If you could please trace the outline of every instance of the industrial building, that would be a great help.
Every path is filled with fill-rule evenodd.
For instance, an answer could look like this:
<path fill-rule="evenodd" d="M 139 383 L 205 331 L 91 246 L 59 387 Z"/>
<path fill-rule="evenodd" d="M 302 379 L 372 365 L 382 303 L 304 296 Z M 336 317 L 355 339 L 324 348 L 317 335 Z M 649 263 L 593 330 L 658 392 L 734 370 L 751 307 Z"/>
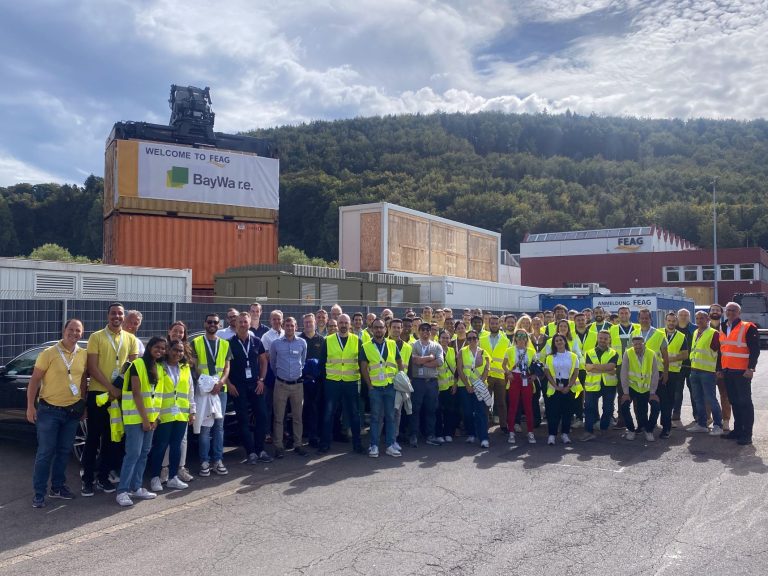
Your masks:
<path fill-rule="evenodd" d="M 702 250 L 683 239 L 655 226 L 644 227 L 534 234 L 528 234 L 521 244 L 520 254 L 521 276 L 523 284 L 555 288 L 575 288 L 597 284 L 613 293 L 637 292 L 644 289 L 649 292 L 669 292 L 679 288 L 698 305 L 709 305 L 714 299 L 714 281 L 717 274 L 719 299 L 722 304 L 732 299 L 735 293 L 768 291 L 768 253 L 759 247 L 722 249 L 717 250 L 717 269 L 715 269 L 713 250 Z"/>
<path fill-rule="evenodd" d="M 114 125 L 106 144 L 104 194 L 104 262 L 111 264 L 191 269 L 194 291 L 199 294 L 213 293 L 214 275 L 231 267 L 277 263 L 278 244 L 279 161 L 270 157 L 269 145 L 258 139 L 213 132 L 214 117 L 208 89 L 172 86 L 170 103 L 172 114 L 169 126 L 137 122 L 120 122 Z"/>

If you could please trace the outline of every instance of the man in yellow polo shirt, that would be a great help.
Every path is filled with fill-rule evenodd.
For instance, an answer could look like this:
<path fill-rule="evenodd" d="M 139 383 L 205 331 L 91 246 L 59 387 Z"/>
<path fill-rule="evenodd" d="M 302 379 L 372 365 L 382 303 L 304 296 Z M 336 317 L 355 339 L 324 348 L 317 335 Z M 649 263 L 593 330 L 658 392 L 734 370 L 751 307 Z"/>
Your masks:
<path fill-rule="evenodd" d="M 119 398 L 122 391 L 113 385 L 124 364 L 135 359 L 138 354 L 138 340 L 134 335 L 122 329 L 125 313 L 122 303 L 115 302 L 108 306 L 108 323 L 105 328 L 93 333 L 88 340 L 87 355 L 87 363 L 90 380 L 86 402 L 88 419 L 88 431 L 82 459 L 83 471 L 81 494 L 86 497 L 93 496 L 95 487 L 111 494 L 117 489 L 109 479 L 110 470 L 121 470 L 121 444 L 112 442 L 110 429 L 109 404 L 98 406 L 95 397 L 104 392 L 108 392 L 111 398 Z M 96 457 L 99 452 L 98 478 L 96 478 Z"/>

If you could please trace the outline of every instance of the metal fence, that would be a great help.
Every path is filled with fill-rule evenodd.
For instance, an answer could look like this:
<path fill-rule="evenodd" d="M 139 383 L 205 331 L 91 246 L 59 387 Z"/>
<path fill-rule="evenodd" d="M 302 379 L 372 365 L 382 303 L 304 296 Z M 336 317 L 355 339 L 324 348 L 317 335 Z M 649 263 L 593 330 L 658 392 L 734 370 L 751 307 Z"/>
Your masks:
<path fill-rule="evenodd" d="M 83 321 L 85 328 L 85 338 L 106 325 L 109 300 L 41 299 L 0 299 L 0 364 L 6 364 L 9 360 L 31 347 L 60 338 L 63 322 L 68 318 L 77 317 Z M 215 312 L 225 319 L 227 309 L 233 307 L 241 311 L 247 311 L 254 299 L 246 299 L 211 297 L 195 297 L 193 302 L 173 303 L 123 300 L 124 309 L 138 309 L 144 317 L 138 336 L 165 335 L 170 324 L 178 320 L 184 321 L 191 332 L 202 331 L 207 313 Z M 286 301 L 274 302 L 262 301 L 262 323 L 268 324 L 269 314 L 273 309 L 281 309 L 285 315 L 296 316 L 299 321 L 302 314 L 317 311 L 319 306 Z M 383 308 L 380 304 L 362 306 L 358 303 L 348 305 L 340 303 L 346 313 L 373 311 L 378 314 Z M 406 313 L 407 308 L 402 306 L 390 307 L 396 316 Z M 420 311 L 420 305 L 413 305 L 414 310 Z M 330 311 L 330 306 L 325 306 L 326 310 Z"/>

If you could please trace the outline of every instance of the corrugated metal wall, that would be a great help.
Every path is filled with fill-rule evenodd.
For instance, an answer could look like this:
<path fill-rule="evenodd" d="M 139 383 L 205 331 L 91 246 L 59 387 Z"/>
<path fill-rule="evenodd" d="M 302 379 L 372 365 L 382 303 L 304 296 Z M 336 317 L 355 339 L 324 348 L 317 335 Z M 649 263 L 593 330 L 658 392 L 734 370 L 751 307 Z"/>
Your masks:
<path fill-rule="evenodd" d="M 227 268 L 257 264 L 273 264 L 277 262 L 278 235 L 277 224 L 182 218 L 113 212 L 104 222 L 104 262 L 111 264 L 188 269 L 192 270 L 193 289 L 213 289 L 214 275 L 225 272 Z"/>

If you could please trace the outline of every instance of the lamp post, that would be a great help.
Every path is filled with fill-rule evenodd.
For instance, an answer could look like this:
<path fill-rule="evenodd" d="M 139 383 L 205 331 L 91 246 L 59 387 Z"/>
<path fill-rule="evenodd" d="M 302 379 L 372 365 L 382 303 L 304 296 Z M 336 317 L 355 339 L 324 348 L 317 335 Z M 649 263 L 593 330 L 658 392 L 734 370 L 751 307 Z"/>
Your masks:
<path fill-rule="evenodd" d="M 719 303 L 718 294 L 718 277 L 719 273 L 718 268 L 717 241 L 717 219 L 716 196 L 716 184 L 717 178 L 715 177 L 712 182 L 712 198 L 713 220 L 713 242 L 714 284 L 714 303 Z"/>

